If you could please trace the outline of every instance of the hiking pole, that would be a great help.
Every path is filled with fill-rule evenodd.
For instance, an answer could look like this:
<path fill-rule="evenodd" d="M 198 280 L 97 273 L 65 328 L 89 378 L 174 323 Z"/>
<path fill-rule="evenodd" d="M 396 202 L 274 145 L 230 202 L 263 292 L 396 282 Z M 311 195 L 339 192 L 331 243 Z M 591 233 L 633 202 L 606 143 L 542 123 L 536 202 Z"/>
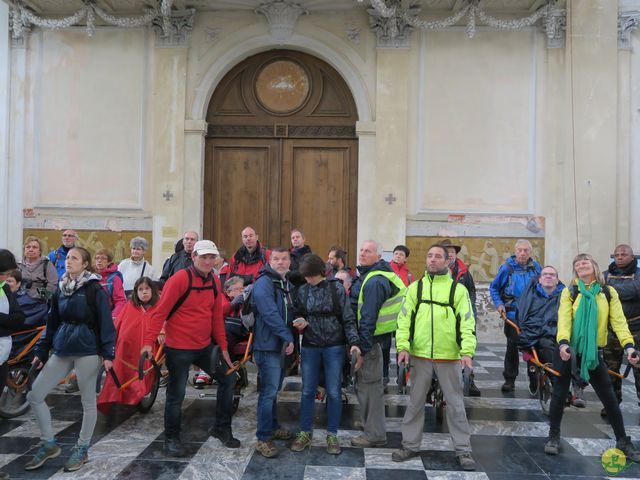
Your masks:
<path fill-rule="evenodd" d="M 508 318 L 505 312 L 500 312 L 500 315 L 503 321 L 507 324 L 514 328 L 517 334 L 520 335 L 521 330 L 520 329 L 516 323 L 509 319 Z"/>

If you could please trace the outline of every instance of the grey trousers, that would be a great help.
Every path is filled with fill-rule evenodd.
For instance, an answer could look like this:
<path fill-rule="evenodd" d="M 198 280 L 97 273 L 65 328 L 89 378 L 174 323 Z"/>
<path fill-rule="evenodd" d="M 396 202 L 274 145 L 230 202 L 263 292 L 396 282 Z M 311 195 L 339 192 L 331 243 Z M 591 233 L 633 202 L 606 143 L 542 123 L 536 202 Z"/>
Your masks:
<path fill-rule="evenodd" d="M 445 410 L 448 429 L 451 435 L 456 454 L 471 452 L 469 424 L 466 416 L 461 378 L 461 367 L 459 361 L 449 362 L 438 362 L 411 356 L 411 380 L 410 401 L 405 413 L 402 424 L 402 444 L 405 449 L 416 452 L 420 450 L 421 443 L 423 436 L 426 396 L 431 385 L 433 374 L 435 373 L 441 386 L 446 404 Z"/>
<path fill-rule="evenodd" d="M 75 368 L 83 410 L 83 416 L 81 429 L 79 435 L 78 445 L 89 446 L 97 420 L 96 393 L 97 376 L 100 370 L 101 361 L 98 355 L 75 357 L 59 357 L 54 354 L 49 359 L 36 379 L 31 390 L 27 395 L 27 399 L 33 410 L 41 432 L 41 440 L 46 441 L 54 441 L 54 435 L 50 412 L 45 400 L 49 392 Z"/>
<path fill-rule="evenodd" d="M 357 396 L 361 412 L 364 434 L 367 439 L 374 442 L 383 441 L 387 440 L 386 435 L 384 395 L 384 390 L 382 380 L 382 368 L 383 364 L 382 351 L 380 344 L 374 342 L 372 350 L 363 357 L 363 362 L 361 367 L 357 372 Z"/>

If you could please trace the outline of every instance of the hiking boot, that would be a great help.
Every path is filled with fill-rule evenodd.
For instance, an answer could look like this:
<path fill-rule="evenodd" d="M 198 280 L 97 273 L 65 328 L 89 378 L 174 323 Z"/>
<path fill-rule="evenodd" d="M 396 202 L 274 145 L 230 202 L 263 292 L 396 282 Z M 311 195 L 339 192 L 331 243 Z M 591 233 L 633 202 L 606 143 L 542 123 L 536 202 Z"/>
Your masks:
<path fill-rule="evenodd" d="M 186 451 L 180 439 L 175 437 L 169 437 L 165 439 L 164 450 L 166 455 L 173 457 L 183 457 L 186 455 Z"/>
<path fill-rule="evenodd" d="M 616 441 L 616 447 L 623 452 L 628 460 L 635 462 L 640 462 L 640 453 L 635 447 L 631 441 L 631 438 L 628 436 L 620 439 Z"/>
<path fill-rule="evenodd" d="M 458 455 L 457 458 L 459 463 L 463 470 L 468 471 L 472 471 L 476 470 L 476 462 L 472 457 L 470 453 L 466 452 Z"/>
<path fill-rule="evenodd" d="M 55 441 L 43 442 L 38 450 L 34 456 L 30 461 L 25 464 L 24 469 L 27 470 L 34 470 L 40 467 L 49 459 L 55 458 L 59 456 L 62 451 L 60 447 Z"/>
<path fill-rule="evenodd" d="M 515 380 L 505 380 L 504 384 L 501 387 L 501 391 L 505 393 L 511 392 L 514 391 L 515 387 Z"/>
<path fill-rule="evenodd" d="M 211 385 L 212 381 L 211 382 L 211 377 L 205 372 L 204 371 L 200 371 L 195 377 L 194 382 L 194 388 L 198 389 L 202 389 L 206 386 Z"/>
<path fill-rule="evenodd" d="M 402 447 L 392 453 L 392 461 L 397 462 L 403 462 L 408 460 L 419 455 L 419 452 L 412 451 Z"/>
<path fill-rule="evenodd" d="M 552 432 L 550 431 L 549 435 L 545 444 L 544 451 L 546 454 L 553 455 L 558 455 L 560 451 L 560 432 Z"/>
<path fill-rule="evenodd" d="M 272 458 L 277 456 L 279 452 L 275 444 L 272 440 L 266 441 L 262 441 L 258 440 L 255 447 L 256 451 L 260 453 L 263 457 L 268 458 Z"/>
<path fill-rule="evenodd" d="M 301 431 L 297 433 L 297 434 L 295 439 L 291 445 L 290 449 L 295 452 L 301 452 L 306 448 L 311 446 L 311 435 L 309 432 Z"/>
<path fill-rule="evenodd" d="M 67 393 L 74 393 L 79 392 L 79 388 L 77 378 L 76 376 L 72 376 L 69 380 L 65 385 L 64 389 L 66 394 Z"/>
<path fill-rule="evenodd" d="M 88 451 L 89 445 L 76 445 L 73 449 L 70 457 L 64 467 L 64 472 L 72 472 L 77 470 L 81 468 L 84 464 L 88 462 Z"/>
<path fill-rule="evenodd" d="M 584 397 L 584 393 L 583 388 L 577 387 L 573 389 L 573 393 L 571 397 L 571 405 L 572 405 L 577 408 L 585 408 L 587 403 L 585 398 Z"/>
<path fill-rule="evenodd" d="M 337 435 L 329 433 L 326 438 L 327 448 L 327 453 L 334 455 L 339 455 L 341 452 L 341 448 L 339 439 Z"/>
<path fill-rule="evenodd" d="M 236 438 L 234 438 L 232 432 L 231 428 L 225 429 L 220 429 L 213 427 L 208 431 L 209 435 L 216 438 L 220 440 L 225 447 L 234 449 L 240 447 L 241 445 L 240 441 Z"/>
<path fill-rule="evenodd" d="M 354 447 L 364 448 L 383 447 L 387 445 L 387 440 L 376 441 L 372 441 L 368 439 L 365 435 L 361 435 L 351 439 L 351 445 Z"/>
<path fill-rule="evenodd" d="M 272 440 L 288 440 L 292 438 L 293 434 L 289 431 L 283 428 L 278 428 L 277 430 L 273 431 L 272 436 Z"/>

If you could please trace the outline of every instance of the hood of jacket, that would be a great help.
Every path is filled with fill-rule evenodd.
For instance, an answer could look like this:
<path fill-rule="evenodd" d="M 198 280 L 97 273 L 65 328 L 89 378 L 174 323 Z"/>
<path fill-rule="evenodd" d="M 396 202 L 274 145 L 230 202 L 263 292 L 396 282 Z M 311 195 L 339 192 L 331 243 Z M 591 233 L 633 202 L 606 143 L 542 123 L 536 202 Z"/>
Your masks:
<path fill-rule="evenodd" d="M 637 260 L 635 259 L 630 262 L 631 263 L 622 269 L 617 266 L 615 262 L 611 263 L 608 268 L 608 272 L 612 275 L 633 275 L 637 272 L 638 268 L 637 264 Z"/>
<path fill-rule="evenodd" d="M 256 248 L 253 252 L 249 252 L 247 248 L 244 245 L 238 249 L 234 255 L 234 259 L 239 263 L 243 263 L 248 264 L 256 263 L 262 261 L 262 246 L 259 240 L 256 244 Z"/>

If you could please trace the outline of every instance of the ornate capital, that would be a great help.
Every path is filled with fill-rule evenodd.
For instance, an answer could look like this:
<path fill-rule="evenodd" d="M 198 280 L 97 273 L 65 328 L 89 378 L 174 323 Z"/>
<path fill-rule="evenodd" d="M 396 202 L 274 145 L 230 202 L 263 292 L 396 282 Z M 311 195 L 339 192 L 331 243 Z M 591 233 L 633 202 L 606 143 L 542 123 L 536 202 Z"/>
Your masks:
<path fill-rule="evenodd" d="M 155 17 L 152 24 L 156 34 L 156 46 L 161 47 L 183 47 L 188 45 L 191 32 L 194 26 L 196 9 L 187 9 L 180 11 L 171 11 L 170 17 L 159 16 Z M 165 32 L 168 26 L 168 33 Z M 168 19 L 168 25 L 165 21 Z"/>
<path fill-rule="evenodd" d="M 542 28 L 546 35 L 547 39 L 547 48 L 564 48 L 566 36 L 567 14 L 566 9 L 551 8 L 548 12 L 544 21 L 542 24 Z"/>
<path fill-rule="evenodd" d="M 289 41 L 293 33 L 297 21 L 301 15 L 309 13 L 306 9 L 297 4 L 287 0 L 273 0 L 261 4 L 254 12 L 265 15 L 269 24 L 270 33 L 275 40 L 281 45 Z"/>
<path fill-rule="evenodd" d="M 406 9 L 402 9 L 401 0 L 387 0 L 386 5 L 390 11 L 381 12 L 375 8 L 368 8 L 370 28 L 375 32 L 377 40 L 377 47 L 386 48 L 405 48 L 409 47 L 410 35 L 414 28 L 407 23 L 406 16 L 417 16 L 421 9 L 416 5 L 412 5 Z M 385 15 L 390 12 L 392 15 Z"/>
<path fill-rule="evenodd" d="M 640 24 L 640 11 L 627 11 L 625 12 L 619 12 L 618 19 L 618 48 L 625 50 L 631 50 L 631 33 L 636 30 Z"/>

